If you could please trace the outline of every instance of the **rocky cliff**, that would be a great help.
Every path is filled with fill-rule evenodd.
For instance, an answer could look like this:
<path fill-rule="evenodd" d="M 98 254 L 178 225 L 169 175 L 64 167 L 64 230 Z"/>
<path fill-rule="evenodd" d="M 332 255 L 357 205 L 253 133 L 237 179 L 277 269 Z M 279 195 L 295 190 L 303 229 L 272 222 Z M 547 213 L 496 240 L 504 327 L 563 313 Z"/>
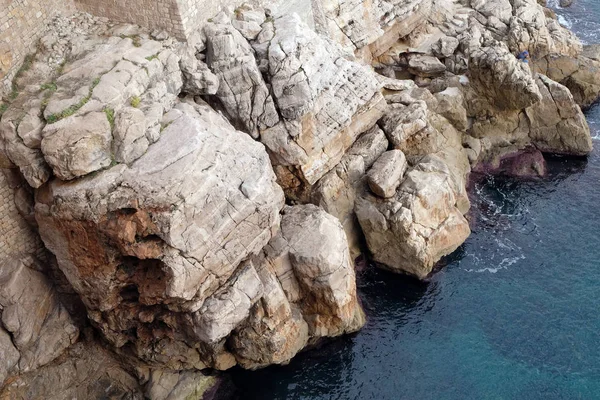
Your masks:
<path fill-rule="evenodd" d="M 536 0 L 418 0 L 381 2 L 317 1 L 303 17 L 246 5 L 212 17 L 183 44 L 162 31 L 149 33 L 136 26 L 114 24 L 82 14 L 55 21 L 13 83 L 14 93 L 4 102 L 0 123 L 0 164 L 21 176 L 31 194 L 19 207 L 41 237 L 49 253 L 43 261 L 19 255 L 0 263 L 0 380 L 5 398 L 68 398 L 85 389 L 92 399 L 108 386 L 120 397 L 163 399 L 198 395 L 215 380 L 206 373 L 238 366 L 251 369 L 289 362 L 298 352 L 325 339 L 359 330 L 366 321 L 356 291 L 354 257 L 367 253 L 380 267 L 424 279 L 433 271 L 438 261 L 458 248 L 469 237 L 467 179 L 472 170 L 530 176 L 544 175 L 543 152 L 583 156 L 592 150 L 590 132 L 580 107 L 589 106 L 600 94 L 600 58 L 563 27 Z M 58 386 L 49 383 L 58 373 L 68 377 Z M 515 57 L 528 49 L 528 61 Z M 102 366 L 94 365 L 94 358 L 106 358 Z M 104 378 L 90 382 L 90 373 Z"/>

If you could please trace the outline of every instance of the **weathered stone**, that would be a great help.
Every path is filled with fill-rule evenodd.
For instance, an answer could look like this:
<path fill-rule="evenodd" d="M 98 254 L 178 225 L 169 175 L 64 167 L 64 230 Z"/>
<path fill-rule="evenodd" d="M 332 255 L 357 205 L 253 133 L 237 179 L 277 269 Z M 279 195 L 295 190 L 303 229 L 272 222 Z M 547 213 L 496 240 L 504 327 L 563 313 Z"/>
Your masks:
<path fill-rule="evenodd" d="M 111 127 L 104 112 L 94 112 L 85 115 L 66 119 L 53 124 L 48 125 L 44 128 L 41 148 L 45 159 L 52 168 L 54 175 L 63 180 L 70 180 L 110 166 L 112 159 L 111 147 L 112 141 Z"/>
<path fill-rule="evenodd" d="M 362 250 L 362 233 L 354 212 L 354 203 L 357 195 L 364 190 L 365 173 L 388 147 L 388 141 L 382 130 L 375 126 L 358 138 L 354 145 L 350 148 L 336 167 L 317 182 L 313 189 L 311 196 L 311 202 L 319 206 L 329 213 L 339 219 L 343 226 L 347 237 L 352 259 L 358 257 Z"/>
<path fill-rule="evenodd" d="M 428 275 L 440 258 L 456 250 L 470 234 L 468 223 L 456 206 L 456 196 L 449 170 L 444 163 L 434 157 L 425 157 L 407 176 L 394 198 L 383 200 L 367 194 L 356 201 L 356 212 L 374 260 L 393 271 L 406 273 L 422 279 Z"/>
<path fill-rule="evenodd" d="M 360 134 L 371 128 L 381 116 L 385 103 L 379 91 L 380 85 L 374 74 L 369 68 L 344 58 L 340 49 L 331 42 L 325 40 L 312 31 L 294 15 L 274 19 L 275 35 L 269 42 L 268 59 L 270 81 L 275 99 L 283 120 L 272 128 L 261 132 L 261 140 L 268 148 L 275 164 L 282 168 L 275 168 L 281 182 L 291 197 L 303 197 L 297 193 L 307 185 L 312 185 L 340 161 L 344 153 Z M 285 185 L 284 169 L 300 182 L 296 188 Z"/>
<path fill-rule="evenodd" d="M 192 49 L 185 52 L 180 61 L 180 65 L 183 75 L 183 81 L 184 83 L 182 91 L 193 95 L 213 95 L 217 93 L 219 86 L 219 77 L 212 73 L 208 66 L 203 62 L 197 59 Z"/>
<path fill-rule="evenodd" d="M 289 301 L 279 281 L 272 265 L 274 261 L 269 258 L 262 257 L 256 260 L 258 274 L 264 290 L 262 298 L 254 306 L 249 317 L 231 336 L 230 342 L 239 363 L 246 368 L 254 368 L 266 366 L 272 364 L 287 364 L 306 344 L 309 337 L 308 326 L 303 317 L 299 306 Z"/>
<path fill-rule="evenodd" d="M 18 363 L 14 372 L 27 372 L 49 363 L 59 356 L 69 346 L 76 341 L 79 331 L 73 322 L 70 316 L 58 299 L 51 284 L 43 274 L 26 266 L 33 265 L 33 260 L 20 260 L 4 259 L 0 264 L 0 305 L 2 324 L 12 338 L 12 342 L 19 353 Z M 14 353 L 11 348 L 6 348 L 7 362 Z"/>
<path fill-rule="evenodd" d="M 425 102 L 421 101 L 417 101 L 407 106 L 400 104 L 391 104 L 386 114 L 382 120 L 382 128 L 387 135 L 388 139 L 395 149 L 401 150 L 408 156 L 429 154 L 438 151 L 440 147 L 440 140 L 439 133 L 428 124 L 428 115 L 429 111 Z"/>
<path fill-rule="evenodd" d="M 113 141 L 112 145 L 115 161 L 129 164 L 141 156 L 147 150 L 150 143 L 145 135 L 147 129 L 146 124 L 146 119 L 143 111 L 133 107 L 126 107 L 119 111 L 115 119 L 112 134 Z"/>
<path fill-rule="evenodd" d="M 417 54 L 412 54 L 407 57 L 408 71 L 413 74 L 423 77 L 430 77 L 439 75 L 446 71 L 446 66 L 435 57 L 425 55 Z"/>
<path fill-rule="evenodd" d="M 232 335 L 229 343 L 239 363 L 246 368 L 256 368 L 274 364 L 286 364 L 307 342 L 321 337 L 336 336 L 359 329 L 364 323 L 364 314 L 357 300 L 355 277 L 344 232 L 338 220 L 314 205 L 284 208 L 280 233 L 272 239 L 260 257 L 253 260 L 264 289 L 263 298 L 254 305 L 250 316 Z"/>
<path fill-rule="evenodd" d="M 368 172 L 367 177 L 369 186 L 372 192 L 381 197 L 385 198 L 389 198 L 394 196 L 408 167 L 404 153 L 399 150 L 391 150 L 381 155 Z"/>
<path fill-rule="evenodd" d="M 9 374 L 17 364 L 20 356 L 18 351 L 13 344 L 9 333 L 5 331 L 0 324 L 0 388 Z"/>
<path fill-rule="evenodd" d="M 540 101 L 542 96 L 527 64 L 518 60 L 502 46 L 482 48 L 473 52 L 469 62 L 470 81 L 473 88 L 482 96 L 488 99 L 490 103 L 501 110 L 520 110 Z"/>
<path fill-rule="evenodd" d="M 194 316 L 197 336 L 202 340 L 209 343 L 215 343 L 229 335 L 233 329 L 248 317 L 251 307 L 263 296 L 263 287 L 260 279 L 253 265 L 248 263 L 239 269 L 228 285 L 219 289 L 216 293 L 205 301 L 201 309 Z"/>
<path fill-rule="evenodd" d="M 466 131 L 468 128 L 468 123 L 467 112 L 463 104 L 464 102 L 462 92 L 456 87 L 446 88 L 445 90 L 435 94 L 437 101 L 436 112 L 448 119 L 459 131 Z"/>
<path fill-rule="evenodd" d="M 437 57 L 442 58 L 448 57 L 454 54 L 460 43 L 458 39 L 453 37 L 445 36 L 441 38 L 432 47 L 433 54 Z"/>
<path fill-rule="evenodd" d="M 214 386 L 217 382 L 217 377 L 205 375 L 200 372 L 192 371 L 187 371 L 175 372 L 164 370 L 153 370 L 150 375 L 150 379 L 146 386 L 145 393 L 146 398 L 154 400 L 175 400 L 184 399 L 188 400 L 203 399 L 206 392 Z"/>
<path fill-rule="evenodd" d="M 171 123 L 164 130 L 158 143 L 150 147 L 144 155 L 129 166 L 121 165 L 69 184 L 53 181 L 39 197 L 36 209 L 41 235 L 48 248 L 56 255 L 60 267 L 83 300 L 94 323 L 115 347 L 149 362 L 175 369 L 232 366 L 223 349 L 201 341 L 212 335 L 200 335 L 196 321 L 202 320 L 198 312 L 204 302 L 216 293 L 219 288 L 234 285 L 236 268 L 244 258 L 259 251 L 268 242 L 279 222 L 279 210 L 283 204 L 283 194 L 277 185 L 265 149 L 246 135 L 233 129 L 222 117 L 205 105 L 181 103 L 168 114 Z"/>
<path fill-rule="evenodd" d="M 115 360 L 111 354 L 99 345 L 90 341 L 78 342 L 68 349 L 64 355 L 51 364 L 31 372 L 12 377 L 0 391 L 0 398 L 7 399 L 28 399 L 35 400 L 58 399 L 97 399 L 102 398 L 140 400 L 144 398 L 140 387 L 136 379 L 130 374 Z"/>
<path fill-rule="evenodd" d="M 207 38 L 207 63 L 213 73 L 217 75 L 220 81 L 217 95 L 228 114 L 229 118 L 236 127 L 245 131 L 255 138 L 259 138 L 259 131 L 272 127 L 280 120 L 268 89 L 263 79 L 253 54 L 252 48 L 243 36 L 228 21 L 214 22 L 206 25 L 204 31 Z"/>
<path fill-rule="evenodd" d="M 566 87 L 540 74 L 537 79 L 537 83 L 544 100 L 525 110 L 531 124 L 530 136 L 533 143 L 540 151 L 562 154 L 581 155 L 589 154 L 592 150 L 592 141 L 588 124 L 580 108 L 576 105 L 572 95 Z"/>
<path fill-rule="evenodd" d="M 281 225 L 281 235 L 286 242 L 291 266 L 301 291 L 302 299 L 300 305 L 304 319 L 308 324 L 310 335 L 314 337 L 336 336 L 359 329 L 364 323 L 364 315 L 356 296 L 356 286 L 353 264 L 350 258 L 346 237 L 340 222 L 335 218 L 313 205 L 285 207 Z"/>

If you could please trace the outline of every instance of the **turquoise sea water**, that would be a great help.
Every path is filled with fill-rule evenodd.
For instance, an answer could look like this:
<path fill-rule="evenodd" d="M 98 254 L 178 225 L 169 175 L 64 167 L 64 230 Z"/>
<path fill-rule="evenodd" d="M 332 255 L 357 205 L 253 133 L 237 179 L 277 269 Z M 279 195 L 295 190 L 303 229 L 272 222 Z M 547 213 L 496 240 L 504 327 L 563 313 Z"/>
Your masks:
<path fill-rule="evenodd" d="M 251 372 L 238 370 L 232 374 L 238 398 L 243 399 L 600 399 L 600 106 L 594 106 L 587 114 L 595 139 L 596 150 L 588 159 L 549 158 L 549 178 L 533 182 L 487 177 L 473 183 L 472 235 L 462 247 L 445 261 L 446 266 L 425 283 L 370 268 L 359 273 L 358 282 L 361 298 L 368 315 L 368 323 L 359 334 L 338 339 L 296 357 L 290 365 Z M 600 41 L 600 0 L 577 0 L 571 10 L 559 10 L 564 21 L 588 43 Z"/>

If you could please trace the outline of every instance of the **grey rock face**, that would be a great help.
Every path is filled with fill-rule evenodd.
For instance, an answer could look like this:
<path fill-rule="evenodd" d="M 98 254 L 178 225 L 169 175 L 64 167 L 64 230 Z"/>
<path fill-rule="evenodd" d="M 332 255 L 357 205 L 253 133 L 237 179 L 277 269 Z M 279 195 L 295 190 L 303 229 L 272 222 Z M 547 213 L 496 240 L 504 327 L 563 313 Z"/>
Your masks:
<path fill-rule="evenodd" d="M 240 364 L 247 368 L 256 368 L 275 363 L 287 363 L 309 341 L 322 337 L 335 336 L 358 330 L 365 322 L 363 311 L 357 301 L 354 270 L 343 228 L 337 219 L 313 205 L 284 208 L 280 233 L 272 239 L 260 257 L 254 261 L 264 288 L 264 296 L 253 308 L 251 315 L 232 335 L 230 343 Z"/>
<path fill-rule="evenodd" d="M 5 329 L 0 326 L 0 388 L 11 371 L 13 371 L 19 360 L 19 353 L 13 344 L 9 333 Z"/>
<path fill-rule="evenodd" d="M 368 194 L 356 201 L 356 213 L 366 238 L 374 260 L 393 271 L 410 274 L 422 279 L 428 275 L 437 261 L 443 256 L 449 254 L 458 248 L 470 234 L 469 225 L 457 207 L 457 195 L 453 187 L 451 175 L 444 162 L 437 158 L 429 156 L 408 173 L 405 180 L 394 197 L 384 200 Z"/>
<path fill-rule="evenodd" d="M 33 265 L 33 260 L 26 259 L 22 260 L 4 259 L 0 265 L 0 313 L 1 317 L 0 332 L 0 352 L 4 355 L 0 364 L 0 378 L 4 379 L 9 372 L 20 373 L 31 371 L 52 361 L 77 339 L 79 330 L 72 320 L 70 315 L 59 301 L 52 285 L 43 274 L 28 267 Z"/>
<path fill-rule="evenodd" d="M 409 72 L 415 75 L 423 77 L 429 77 L 436 76 L 442 74 L 446 70 L 446 66 L 437 58 L 435 57 L 417 54 L 412 54 L 408 56 L 407 64 Z"/>
<path fill-rule="evenodd" d="M 273 36 L 264 38 L 264 43 L 268 43 L 268 69 L 275 101 L 283 120 L 273 127 L 261 132 L 261 141 L 266 145 L 273 159 L 280 182 L 288 194 L 294 197 L 304 197 L 300 192 L 307 186 L 311 186 L 340 161 L 344 153 L 361 133 L 369 129 L 381 116 L 385 103 L 379 91 L 380 86 L 373 72 L 367 67 L 345 59 L 339 47 L 317 35 L 295 16 L 286 16 L 275 19 Z"/>
<path fill-rule="evenodd" d="M 311 202 L 319 206 L 332 215 L 338 218 L 344 227 L 353 260 L 361 254 L 362 233 L 354 212 L 354 203 L 357 196 L 365 190 L 365 173 L 388 147 L 388 141 L 383 131 L 376 126 L 360 136 L 354 144 L 346 153 L 338 165 L 317 182 L 311 194 Z"/>
<path fill-rule="evenodd" d="M 180 62 L 180 66 L 183 74 L 184 84 L 182 91 L 194 95 L 213 95 L 217 93 L 220 84 L 219 77 L 215 75 L 203 61 L 197 59 L 193 51 L 186 51 L 182 56 Z"/>
<path fill-rule="evenodd" d="M 542 101 L 527 109 L 526 112 L 531 124 L 530 136 L 533 144 L 540 150 L 554 153 L 576 155 L 586 155 L 592 151 L 592 142 L 589 127 L 582 112 L 575 102 L 572 95 L 566 87 L 540 74 L 536 81 L 543 97 Z"/>
<path fill-rule="evenodd" d="M 246 135 L 233 129 L 226 121 L 207 106 L 181 103 L 167 115 L 172 121 L 162 134 L 161 139 L 129 167 L 119 165 L 94 176 L 67 185 L 53 180 L 36 206 L 41 235 L 48 248 L 56 255 L 61 268 L 86 305 L 90 317 L 109 341 L 126 353 L 132 353 L 144 360 L 177 369 L 220 364 L 207 356 L 201 359 L 196 347 L 205 341 L 208 346 L 221 337 L 221 327 L 207 328 L 212 323 L 228 326 L 243 319 L 242 308 L 247 312 L 250 305 L 236 304 L 229 320 L 218 321 L 224 310 L 217 310 L 213 320 L 202 305 L 219 304 L 220 286 L 229 287 L 223 295 L 235 297 L 248 292 L 248 280 L 240 280 L 238 288 L 235 271 L 242 260 L 261 249 L 268 242 L 279 223 L 279 211 L 283 204 L 283 194 L 277 185 L 265 149 Z M 196 329 L 199 319 L 207 330 Z"/>
<path fill-rule="evenodd" d="M 253 49 L 239 31 L 232 26 L 229 20 L 223 17 L 217 21 L 208 24 L 204 29 L 207 40 L 207 64 L 220 81 L 217 95 L 235 126 L 249 133 L 253 138 L 258 138 L 260 131 L 273 126 L 280 120 L 268 89 L 263 79 L 253 54 Z"/>
<path fill-rule="evenodd" d="M 423 101 L 416 101 L 407 105 L 399 103 L 391 104 L 382 120 L 382 127 L 388 138 L 388 139 L 395 149 L 402 150 L 407 156 L 418 155 L 424 155 L 436 152 L 440 147 L 440 138 L 438 132 L 429 124 L 428 120 L 429 110 L 427 104 Z"/>
<path fill-rule="evenodd" d="M 289 245 L 289 259 L 304 298 L 301 304 L 303 315 L 309 326 L 309 334 L 316 337 L 335 336 L 358 329 L 364 322 L 364 316 L 357 301 L 354 270 L 343 228 L 337 219 L 313 205 L 285 208 L 280 232 Z"/>
<path fill-rule="evenodd" d="M 121 365 L 114 358 L 109 352 L 91 341 L 77 343 L 68 349 L 65 354 L 54 362 L 36 370 L 14 377 L 5 386 L 0 389 L 0 397 L 10 399 L 29 399 L 33 400 L 62 399 L 113 398 L 137 400 L 143 399 L 143 392 L 136 379 Z"/>
<path fill-rule="evenodd" d="M 540 101 L 542 97 L 536 84 L 528 65 L 518 60 L 502 46 L 482 48 L 473 52 L 470 59 L 469 66 L 470 79 L 472 85 L 478 93 L 488 99 L 490 103 L 501 110 L 517 110 L 525 108 Z"/>
<path fill-rule="evenodd" d="M 193 370 L 209 368 L 224 370 L 237 364 L 249 369 L 288 363 L 299 351 L 323 338 L 354 331 L 364 325 L 364 315 L 358 303 L 352 259 L 360 253 L 363 234 L 373 258 L 385 268 L 423 278 L 430 274 L 438 260 L 458 247 L 468 237 L 466 179 L 471 167 L 484 162 L 492 164 L 527 146 L 535 146 L 531 159 L 512 162 L 510 170 L 543 173 L 542 151 L 582 155 L 592 150 L 589 129 L 579 108 L 598 96 L 597 51 L 589 47 L 581 58 L 581 43 L 540 8 L 535 0 L 499 1 L 409 0 L 343 1 L 312 2 L 304 18 L 313 21 L 318 34 L 291 14 L 255 10 L 247 5 L 237 9 L 233 20 L 220 13 L 184 46 L 156 31 L 149 38 L 138 26 L 120 26 L 66 40 L 51 38 L 42 40 L 43 57 L 36 57 L 32 71 L 19 78 L 21 91 L 0 120 L 0 166 L 18 169 L 37 191 L 35 213 L 42 237 L 86 307 L 91 322 L 124 361 L 136 366 L 143 389 L 111 358 L 81 344 L 72 345 L 77 330 L 42 275 L 26 268 L 0 269 L 0 280 L 12 283 L 0 289 L 0 379 L 27 370 L 31 371 L 12 379 L 0 397 L 42 398 L 114 395 L 118 397 L 172 399 L 199 395 L 212 380 Z M 47 55 L 59 49 L 70 57 L 62 70 Z M 526 48 L 533 54 L 528 66 L 514 57 Z M 43 305 L 44 319 L 34 318 L 32 298 Z M 281 184 L 291 204 L 311 201 L 315 205 L 285 207 Z M 204 95 L 220 112 L 202 103 Z M 26 292 L 28 299 L 20 298 L 15 288 Z M 375 74 L 368 62 L 388 77 Z M 18 208 L 31 215 L 28 203 Z"/>
<path fill-rule="evenodd" d="M 45 159 L 51 167 L 55 176 L 63 180 L 70 180 L 107 167 L 111 164 L 111 149 L 112 141 L 111 126 L 103 112 L 93 112 L 85 115 L 69 118 L 46 127 L 44 131 L 41 149 Z"/>
<path fill-rule="evenodd" d="M 50 179 L 53 174 L 64 180 L 70 180 L 109 167 L 117 158 L 119 162 L 131 162 L 145 151 L 149 143 L 153 143 L 160 134 L 159 122 L 165 109 L 171 107 L 182 86 L 182 74 L 178 64 L 180 59 L 163 44 L 137 36 L 119 38 L 89 35 L 71 39 L 70 61 L 49 71 L 40 61 L 33 64 L 32 71 L 24 78 L 30 90 L 22 90 L 0 122 L 0 133 L 6 158 L 19 169 L 32 187 L 37 188 Z M 115 117 L 121 108 L 134 104 L 144 113 L 144 122 L 134 118 L 135 130 L 144 129 L 144 133 L 124 138 L 127 127 L 122 126 L 114 144 L 112 133 Z M 35 57 L 44 58 L 47 53 L 40 53 Z M 118 156 L 112 153 L 113 148 L 118 150 Z M 123 120 L 121 125 L 127 125 L 127 120 Z M 139 140 L 144 135 L 147 139 Z"/>

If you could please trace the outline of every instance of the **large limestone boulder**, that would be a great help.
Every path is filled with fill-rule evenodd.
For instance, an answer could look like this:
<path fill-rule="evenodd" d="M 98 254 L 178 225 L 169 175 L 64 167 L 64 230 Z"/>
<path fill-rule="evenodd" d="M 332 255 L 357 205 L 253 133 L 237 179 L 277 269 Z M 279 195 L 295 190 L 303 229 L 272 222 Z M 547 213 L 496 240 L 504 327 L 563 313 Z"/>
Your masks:
<path fill-rule="evenodd" d="M 427 105 L 424 101 L 415 101 L 411 103 L 397 103 L 391 104 L 382 120 L 382 127 L 394 149 L 400 150 L 408 156 L 414 156 L 430 154 L 439 150 L 441 145 L 441 137 L 437 131 L 429 123 L 429 109 Z"/>
<path fill-rule="evenodd" d="M 62 66 L 49 67 L 48 60 L 54 56 L 52 48 L 44 49 L 36 55 L 30 69 L 21 79 L 23 89 L 19 92 L 0 122 L 1 148 L 7 159 L 18 168 L 31 186 L 37 188 L 49 180 L 53 174 L 64 180 L 70 180 L 108 167 L 114 162 L 132 162 L 160 137 L 160 121 L 164 112 L 171 108 L 183 84 L 178 55 L 164 44 L 138 35 L 116 36 L 85 35 L 69 39 L 69 53 Z M 114 136 L 113 130 L 121 110 L 130 106 L 138 108 L 142 115 L 132 119 L 125 118 Z M 136 127 L 127 133 L 129 120 Z"/>
<path fill-rule="evenodd" d="M 66 119 L 47 127 L 44 131 L 41 149 L 45 159 L 52 168 L 55 176 L 63 180 L 70 180 L 110 166 L 112 159 L 111 145 L 112 141 L 111 125 L 103 112 L 92 112 L 85 115 Z"/>
<path fill-rule="evenodd" d="M 589 107 L 600 98 L 600 60 L 595 58 L 594 54 L 589 50 L 575 57 L 567 55 L 557 54 L 552 54 L 539 61 L 535 65 L 537 70 L 546 75 L 551 79 L 564 85 L 569 89 L 577 104 L 583 107 Z"/>
<path fill-rule="evenodd" d="M 309 326 L 309 334 L 315 337 L 336 336 L 359 329 L 364 323 L 364 315 L 358 303 L 353 262 L 350 258 L 346 237 L 340 222 L 314 205 L 307 205 L 284 209 L 284 215 L 281 226 L 281 234 L 287 243 L 289 254 L 289 260 L 303 297 L 301 305 L 303 315 Z"/>
<path fill-rule="evenodd" d="M 449 169 L 443 161 L 435 156 L 426 156 L 415 168 L 411 170 L 393 198 L 384 199 L 368 194 L 356 200 L 356 213 L 366 238 L 373 259 L 387 269 L 412 275 L 420 279 L 426 278 L 440 258 L 456 250 L 470 234 L 469 224 L 457 207 L 457 196 Z"/>
<path fill-rule="evenodd" d="M 312 186 L 326 173 L 339 163 L 345 152 L 354 142 L 359 135 L 372 127 L 382 114 L 385 102 L 380 92 L 380 85 L 373 71 L 364 65 L 347 60 L 338 46 L 316 34 L 295 15 L 287 15 L 264 24 L 260 47 L 265 45 L 268 51 L 264 51 L 268 65 L 269 82 L 282 119 L 277 125 L 261 132 L 261 140 L 269 150 L 280 182 L 290 197 L 306 200 Z"/>
<path fill-rule="evenodd" d="M 262 288 L 257 286 L 256 272 L 239 264 L 248 256 L 258 253 L 271 238 L 279 223 L 279 211 L 283 205 L 283 193 L 275 183 L 275 177 L 263 146 L 233 127 L 208 106 L 191 103 L 180 103 L 165 116 L 165 127 L 158 144 L 149 147 L 145 154 L 129 166 L 121 164 L 98 174 L 67 183 L 55 180 L 38 193 L 36 211 L 40 233 L 46 245 L 56 256 L 60 267 L 87 307 L 89 317 L 111 343 L 124 354 L 137 356 L 145 361 L 175 369 L 231 366 L 234 359 L 222 347 L 221 339 L 248 315 L 249 308 L 260 296 Z"/>
<path fill-rule="evenodd" d="M 490 103 L 500 110 L 520 110 L 540 101 L 542 97 L 527 63 L 519 61 L 503 46 L 499 46 L 481 48 L 472 53 L 469 62 L 469 74 L 471 85 L 479 94 L 487 99 Z"/>
<path fill-rule="evenodd" d="M 408 167 L 404 153 L 399 150 L 391 150 L 381 155 L 368 172 L 367 179 L 371 191 L 380 197 L 389 198 L 394 196 L 397 188 L 400 184 Z"/>
<path fill-rule="evenodd" d="M 330 337 L 356 331 L 364 325 L 365 317 L 357 299 L 354 268 L 343 228 L 338 220 L 314 205 L 285 207 L 283 214 L 280 233 L 272 239 L 262 255 L 254 261 L 264 288 L 263 298 L 254 306 L 251 316 L 232 335 L 230 342 L 239 363 L 246 368 L 255 368 L 273 364 L 287 363 L 309 341 L 313 342 L 322 337 Z"/>
<path fill-rule="evenodd" d="M 279 119 L 273 100 L 259 70 L 252 48 L 246 39 L 231 23 L 222 12 L 210 23 L 205 26 L 204 30 L 207 40 L 207 64 L 212 71 L 219 79 L 219 86 L 216 94 L 223 105 L 232 123 L 239 129 L 246 131 L 255 138 L 259 138 L 259 132 L 275 125 Z"/>
<path fill-rule="evenodd" d="M 332 215 L 339 219 L 345 230 L 353 260 L 360 255 L 362 251 L 363 236 L 354 212 L 355 199 L 365 190 L 365 174 L 377 159 L 387 150 L 389 143 L 383 131 L 376 126 L 361 135 L 351 148 L 347 152 L 337 166 L 317 182 L 311 194 L 311 202 L 319 206 Z"/>
<path fill-rule="evenodd" d="M 567 88 L 543 75 L 539 75 L 536 81 L 543 97 L 542 101 L 525 110 L 530 122 L 530 131 L 529 135 L 533 144 L 541 151 L 560 154 L 577 155 L 585 155 L 590 153 L 593 147 L 590 130 L 584 115 Z"/>

